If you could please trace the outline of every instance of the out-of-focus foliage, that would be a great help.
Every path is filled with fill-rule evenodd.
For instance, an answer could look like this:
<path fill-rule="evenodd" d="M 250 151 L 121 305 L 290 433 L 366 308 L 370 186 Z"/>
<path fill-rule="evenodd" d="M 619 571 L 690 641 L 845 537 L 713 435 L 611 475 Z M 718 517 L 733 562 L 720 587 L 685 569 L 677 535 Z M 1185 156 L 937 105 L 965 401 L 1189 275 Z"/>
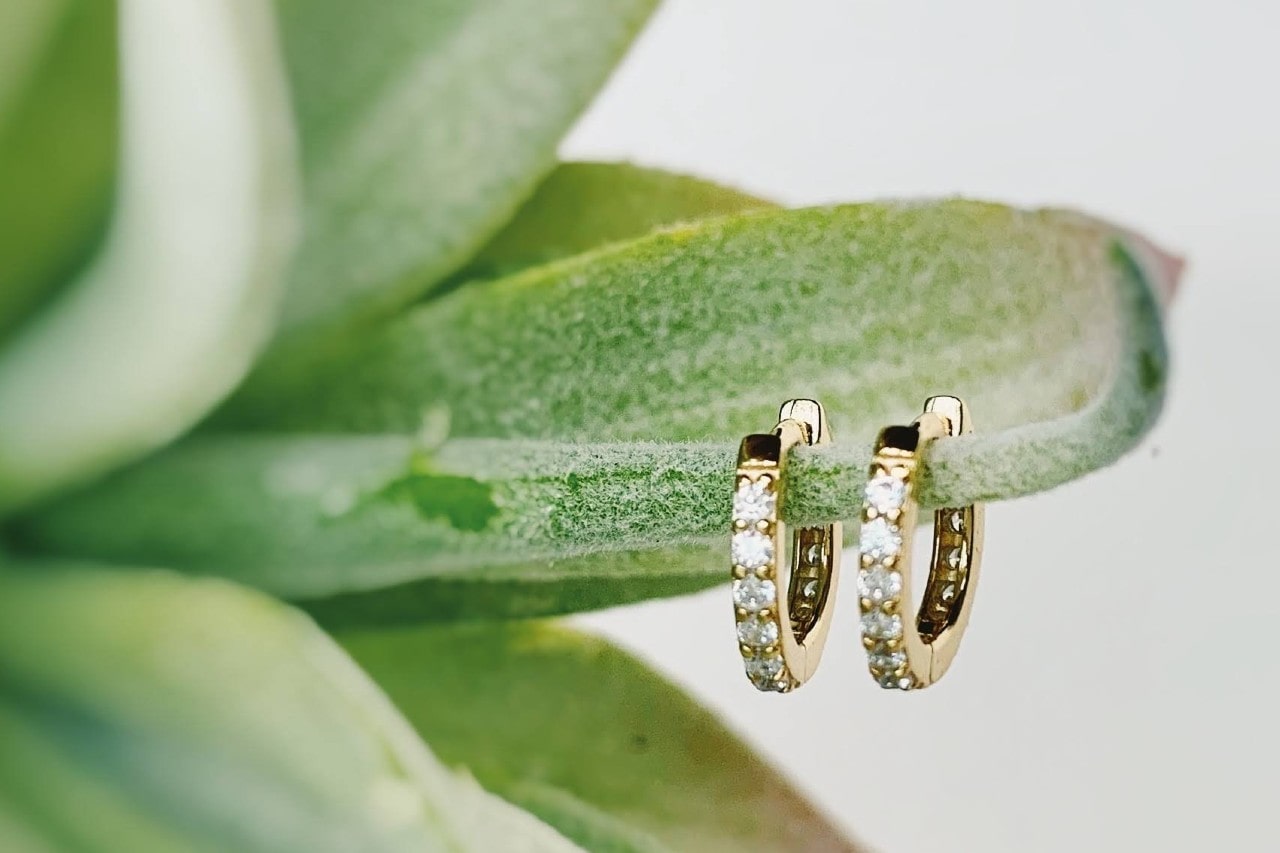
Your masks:
<path fill-rule="evenodd" d="M 212 580 L 195 580 L 154 571 L 126 573 L 43 564 L 38 572 L 0 573 L 0 798 L 12 821 L 57 849 L 148 850 L 471 851 L 482 853 L 505 849 L 508 837 L 520 836 L 525 850 L 555 853 L 577 849 L 548 828 L 439 764 L 367 676 L 310 620 L 263 596 Z"/>
<path fill-rule="evenodd" d="M 338 631 L 337 639 L 386 691 L 427 742 L 437 744 L 441 759 L 468 767 L 487 788 L 523 806 L 588 849 L 746 853 L 784 850 L 851 851 L 840 832 L 803 800 L 792 786 L 751 752 L 710 713 L 631 656 L 602 641 L 568 630 L 527 622 L 498 625 L 479 623 L 447 627 Z M 432 661 L 432 678 L 422 678 L 422 661 Z"/>
<path fill-rule="evenodd" d="M 0 260 L 0 343 L 38 307 L 58 292 L 101 237 L 110 198 L 117 147 L 117 50 L 114 3 L 87 0 L 9 0 L 0 7 Z"/>

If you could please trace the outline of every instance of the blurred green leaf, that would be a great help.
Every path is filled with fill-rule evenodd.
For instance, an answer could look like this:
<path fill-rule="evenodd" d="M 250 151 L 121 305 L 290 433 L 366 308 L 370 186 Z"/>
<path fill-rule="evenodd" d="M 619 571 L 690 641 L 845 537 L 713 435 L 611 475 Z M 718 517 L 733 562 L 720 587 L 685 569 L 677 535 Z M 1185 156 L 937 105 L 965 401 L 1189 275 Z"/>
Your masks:
<path fill-rule="evenodd" d="M 427 573 L 420 580 L 362 590 L 300 598 L 298 604 L 329 627 L 419 624 L 425 622 L 484 621 L 562 615 L 693 593 L 724 581 L 722 565 L 723 542 L 718 551 L 702 544 L 631 552 L 597 553 L 582 557 L 483 567 L 463 572 Z"/>
<path fill-rule="evenodd" d="M 456 282 L 507 275 L 524 268 L 587 251 L 609 243 L 640 237 L 656 229 L 692 220 L 774 207 L 770 202 L 696 178 L 623 163 L 569 162 L 558 166 L 510 221 L 452 280 Z"/>
<path fill-rule="evenodd" d="M 343 346 L 343 331 L 411 302 L 458 268 L 505 223 L 555 163 L 555 146 L 607 77 L 656 4 L 656 0 L 545 0 L 534 5 L 520 0 L 396 0 L 378 3 L 378 14 L 348 0 L 278 0 L 282 30 L 302 142 L 306 182 L 307 228 L 286 300 L 281 345 L 267 371 L 298 371 L 321 351 Z"/>
<path fill-rule="evenodd" d="M 222 850 L 384 850 L 565 851 L 577 849 L 544 825 L 441 766 L 364 674 L 311 621 L 270 600 L 221 582 L 190 580 L 159 572 L 118 573 L 42 565 L 37 572 L 0 571 L 0 808 L 0 849 L 13 850 L 22 839 L 56 849 L 117 851 Z"/>
<path fill-rule="evenodd" d="M 1175 269 L 1144 242 L 1075 215 L 950 202 L 923 206 L 872 206 L 760 214 L 665 233 L 461 291 L 424 307 L 388 331 L 358 366 L 289 400 L 298 416 L 272 411 L 290 425 L 412 427 L 418 405 L 452 405 L 456 432 L 514 436 L 432 441 L 387 435 L 202 436 L 27 520 L 17 534 L 28 549 L 221 573 L 302 601 L 334 621 L 437 619 L 454 615 L 433 603 L 471 592 L 463 616 L 544 614 L 687 591 L 727 579 L 723 550 L 736 442 L 742 434 L 771 428 L 778 403 L 788 396 L 815 395 L 827 403 L 837 438 L 833 447 L 797 451 L 789 476 L 788 517 L 803 524 L 857 516 L 872 438 L 884 424 L 910 422 L 927 394 L 949 392 L 970 398 L 979 432 L 935 446 L 922 488 L 927 504 L 957 504 L 1018 496 L 1057 486 L 1114 461 L 1137 442 L 1160 411 L 1166 366 L 1159 304 L 1172 293 Z M 706 443 L 645 442 L 691 436 L 716 438 Z M 333 405 L 309 407 L 309 393 Z"/>
<path fill-rule="evenodd" d="M 82 263 L 100 237 L 106 220 L 117 150 L 117 73 L 115 4 L 104 0 L 7 0 L 0 9 L 0 188 L 0 340 L 6 337 Z"/>
<path fill-rule="evenodd" d="M 0 361 L 0 510 L 28 502 L 151 450 L 185 430 L 242 378 L 269 332 L 294 233 L 293 147 L 271 13 L 257 4 L 219 3 L 187 4 L 139 3 L 123 7 L 121 23 L 124 134 L 127 141 L 114 223 L 103 250 L 86 272 L 11 343 Z"/>
<path fill-rule="evenodd" d="M 489 625 L 343 633 L 338 639 L 381 686 L 445 762 L 468 768 L 485 787 L 527 808 L 589 850 L 772 853 L 791 851 L 852 851 L 854 846 L 777 774 L 703 708 L 641 662 L 604 641 L 561 628 L 528 623 L 512 626 Z"/>
<path fill-rule="evenodd" d="M 53 42 L 63 17 L 73 0 L 12 0 L 0 7 L 0 128 L 11 122 L 15 104 L 22 103 L 24 91 L 33 81 L 49 45 Z"/>

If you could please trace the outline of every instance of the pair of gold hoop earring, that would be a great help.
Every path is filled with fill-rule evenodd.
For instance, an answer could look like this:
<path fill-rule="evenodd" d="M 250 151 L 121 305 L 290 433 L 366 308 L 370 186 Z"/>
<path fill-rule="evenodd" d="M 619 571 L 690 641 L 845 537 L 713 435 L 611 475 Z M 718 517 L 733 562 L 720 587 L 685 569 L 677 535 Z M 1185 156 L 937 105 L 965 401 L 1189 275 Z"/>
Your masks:
<path fill-rule="evenodd" d="M 941 678 L 950 666 L 968 622 L 980 565 L 984 521 L 982 504 L 935 511 L 931 566 L 918 612 L 912 614 L 911 546 L 919 511 L 914 489 L 923 454 L 932 442 L 972 431 L 967 405 L 955 396 L 934 396 L 926 401 L 923 414 L 908 426 L 887 426 L 878 436 L 864 494 L 859 551 L 860 632 L 871 675 L 883 688 L 905 690 L 924 688 Z M 842 524 L 796 528 L 789 538 L 780 514 L 785 500 L 785 468 L 789 451 L 798 445 L 818 446 L 831 440 L 824 408 L 815 400 L 799 399 L 784 402 L 773 432 L 746 436 L 741 443 L 736 470 L 731 548 L 737 637 L 748 679 L 761 691 L 788 692 L 805 683 L 816 671 L 831 625 L 842 546 Z"/>

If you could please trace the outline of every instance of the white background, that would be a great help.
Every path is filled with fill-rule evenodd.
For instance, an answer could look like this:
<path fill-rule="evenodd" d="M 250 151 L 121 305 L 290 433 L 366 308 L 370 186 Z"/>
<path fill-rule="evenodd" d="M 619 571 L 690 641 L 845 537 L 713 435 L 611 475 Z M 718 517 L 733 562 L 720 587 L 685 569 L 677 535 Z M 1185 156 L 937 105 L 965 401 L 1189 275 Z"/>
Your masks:
<path fill-rule="evenodd" d="M 790 697 L 758 696 L 742 677 L 726 621 L 727 589 L 593 615 L 581 620 L 647 656 L 748 736 L 856 838 L 884 851 L 1280 850 L 1280 699 L 1277 694 L 1280 630 L 1280 257 L 1280 3 L 1260 2 L 1034 2 L 672 0 L 563 148 L 566 157 L 628 159 L 712 177 L 795 205 L 879 197 L 959 194 L 1031 205 L 1067 205 L 1127 223 L 1188 258 L 1191 267 L 1170 320 L 1175 373 L 1163 421 L 1143 446 L 1120 465 L 1049 494 L 990 507 L 983 580 L 958 664 L 937 687 L 907 696 L 881 691 L 866 677 L 849 616 L 843 616 L 816 681 Z M 846 583 L 839 616 L 855 608 Z"/>

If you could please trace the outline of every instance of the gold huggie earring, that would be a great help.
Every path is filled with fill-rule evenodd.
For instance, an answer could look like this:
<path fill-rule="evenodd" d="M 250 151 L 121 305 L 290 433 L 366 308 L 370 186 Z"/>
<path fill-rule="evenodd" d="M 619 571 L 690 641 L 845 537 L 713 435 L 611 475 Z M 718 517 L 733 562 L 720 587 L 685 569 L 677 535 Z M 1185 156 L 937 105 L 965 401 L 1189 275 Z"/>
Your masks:
<path fill-rule="evenodd" d="M 935 512 L 931 568 L 918 615 L 911 619 L 911 543 L 919 508 L 915 496 L 915 477 L 929 442 L 972 431 L 968 406 L 956 396 L 938 396 L 927 399 L 922 416 L 909 426 L 889 426 L 879 434 L 865 492 L 860 540 L 861 561 L 858 582 L 861 611 L 861 633 L 871 673 L 884 688 L 906 690 L 925 687 L 942 677 L 951 664 L 969 618 L 980 566 L 985 508 L 978 503 L 962 508 L 942 508 Z"/>
<path fill-rule="evenodd" d="M 749 435 L 742 440 L 738 456 L 732 525 L 733 596 L 738 640 L 748 678 L 760 691 L 787 692 L 806 682 L 817 668 L 830 625 L 829 604 L 834 602 L 842 541 L 842 527 L 839 523 L 795 529 L 790 541 L 790 560 L 786 557 L 787 531 L 779 516 L 785 499 L 785 463 L 790 449 L 799 444 L 816 445 L 830 441 L 824 408 L 814 400 L 798 399 L 783 403 L 773 433 Z"/>

